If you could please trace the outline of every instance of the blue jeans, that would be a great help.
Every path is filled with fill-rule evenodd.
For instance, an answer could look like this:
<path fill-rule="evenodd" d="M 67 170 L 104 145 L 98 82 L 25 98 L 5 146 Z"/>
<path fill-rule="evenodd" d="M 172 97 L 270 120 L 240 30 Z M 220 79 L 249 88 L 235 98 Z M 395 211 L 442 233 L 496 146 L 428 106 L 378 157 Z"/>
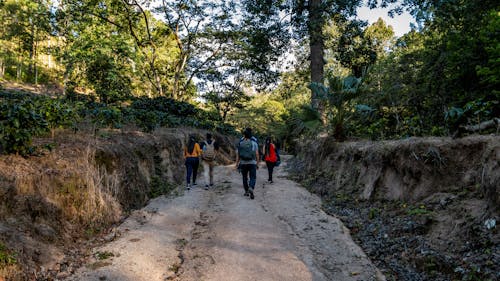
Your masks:
<path fill-rule="evenodd" d="M 191 174 L 193 177 L 193 183 L 196 183 L 197 172 L 199 165 L 199 158 L 197 157 L 187 157 L 185 161 L 185 164 L 187 173 L 186 178 L 187 184 L 190 184 Z"/>
<path fill-rule="evenodd" d="M 250 189 L 249 188 L 253 190 L 255 188 L 256 180 L 256 165 L 254 164 L 240 164 L 240 167 L 243 178 L 243 186 L 246 192 Z M 248 174 L 250 175 L 250 179 L 248 183 Z"/>

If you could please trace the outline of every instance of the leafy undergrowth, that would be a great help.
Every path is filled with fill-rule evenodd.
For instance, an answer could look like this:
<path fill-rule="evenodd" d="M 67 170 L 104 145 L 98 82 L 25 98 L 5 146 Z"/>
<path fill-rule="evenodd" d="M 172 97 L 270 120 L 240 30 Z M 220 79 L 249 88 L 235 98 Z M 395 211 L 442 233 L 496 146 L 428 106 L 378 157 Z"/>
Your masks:
<path fill-rule="evenodd" d="M 23 155 L 35 155 L 38 149 L 33 143 L 34 137 L 43 137 L 49 135 L 53 138 L 57 129 L 68 129 L 98 135 L 110 129 L 122 129 L 126 127 L 133 127 L 138 131 L 149 133 L 161 127 L 189 127 L 215 131 L 227 134 L 235 134 L 235 128 L 221 121 L 219 117 L 188 103 L 164 97 L 149 98 L 145 97 L 132 97 L 128 100 L 120 103 L 110 104 L 98 102 L 92 96 L 76 94 L 54 97 L 48 94 L 36 94 L 32 92 L 7 90 L 0 90 L 0 153 L 17 153 Z"/>

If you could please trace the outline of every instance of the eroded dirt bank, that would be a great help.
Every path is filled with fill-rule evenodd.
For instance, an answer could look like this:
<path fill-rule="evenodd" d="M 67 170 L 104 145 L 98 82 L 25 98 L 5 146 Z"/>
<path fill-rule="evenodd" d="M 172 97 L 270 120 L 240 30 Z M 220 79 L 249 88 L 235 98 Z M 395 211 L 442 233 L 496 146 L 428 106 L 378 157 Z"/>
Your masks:
<path fill-rule="evenodd" d="M 85 255 L 86 246 L 100 239 L 99 234 L 112 225 L 121 221 L 132 210 L 143 207 L 150 199 L 169 192 L 182 181 L 184 172 L 181 148 L 189 133 L 197 133 L 202 138 L 205 132 L 189 129 L 160 129 L 151 134 L 134 131 L 112 131 L 100 130 L 96 135 L 63 131 L 57 133 L 55 139 L 48 138 L 36 140 L 40 153 L 26 158 L 15 155 L 0 155 L 0 280 L 52 280 L 62 272 L 72 272 Z M 232 142 L 222 135 L 216 135 L 222 144 L 223 158 L 219 160 L 225 163 L 224 157 L 230 157 Z"/>
<path fill-rule="evenodd" d="M 461 139 L 435 138 L 415 138 L 399 141 L 338 143 L 328 138 L 304 143 L 293 165 L 293 177 L 323 198 L 325 211 L 342 219 L 360 245 L 389 280 L 500 280 L 500 237 L 498 230 L 500 200 L 500 136 L 474 136 Z"/>
<path fill-rule="evenodd" d="M 283 177 L 283 168 L 279 168 L 276 181 L 271 185 L 263 184 L 267 171 L 261 168 L 258 173 L 255 201 L 243 196 L 241 177 L 232 167 L 218 167 L 216 175 L 217 181 L 216 186 L 210 190 L 197 187 L 176 198 L 157 198 L 145 208 L 132 214 L 116 231 L 116 240 L 94 249 L 92 257 L 86 266 L 81 268 L 77 275 L 72 276 L 67 280 L 147 280 L 151 281 L 160 280 L 241 280 L 385 280 L 361 250 L 351 239 L 348 231 L 339 220 L 324 213 L 321 209 L 321 200 L 293 182 Z"/>

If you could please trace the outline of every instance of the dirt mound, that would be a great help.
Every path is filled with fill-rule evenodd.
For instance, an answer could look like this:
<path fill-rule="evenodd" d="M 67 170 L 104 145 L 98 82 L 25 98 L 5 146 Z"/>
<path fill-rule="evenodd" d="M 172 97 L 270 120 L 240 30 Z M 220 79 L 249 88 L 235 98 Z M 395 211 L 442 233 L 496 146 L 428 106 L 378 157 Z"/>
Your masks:
<path fill-rule="evenodd" d="M 322 195 L 325 200 L 325 209 L 341 218 L 370 257 L 394 280 L 447 280 L 461 278 L 482 278 L 499 279 L 500 252 L 498 228 L 493 226 L 499 219 L 500 194 L 499 190 L 500 174 L 500 138 L 496 136 L 474 136 L 455 140 L 447 138 L 415 138 L 398 141 L 337 143 L 327 138 L 303 143 L 294 166 L 294 176 L 311 190 Z"/>
<path fill-rule="evenodd" d="M 194 133 L 201 139 L 205 132 L 200 130 L 182 129 L 160 129 L 151 134 L 147 134 L 135 131 L 109 131 L 101 130 L 97 136 L 62 131 L 57 134 L 55 139 L 39 139 L 34 142 L 40 147 L 46 147 L 39 155 L 26 158 L 14 155 L 0 155 L 0 276 L 10 280 L 43 280 L 55 275 L 63 267 L 67 267 L 78 263 L 86 253 L 82 249 L 89 243 L 105 234 L 105 230 L 115 223 L 121 221 L 130 211 L 144 206 L 151 198 L 171 192 L 184 178 L 184 168 L 181 149 L 189 134 Z M 227 158 L 231 158 L 233 141 L 222 135 L 215 135 L 222 145 L 222 153 L 220 162 L 225 163 Z"/>

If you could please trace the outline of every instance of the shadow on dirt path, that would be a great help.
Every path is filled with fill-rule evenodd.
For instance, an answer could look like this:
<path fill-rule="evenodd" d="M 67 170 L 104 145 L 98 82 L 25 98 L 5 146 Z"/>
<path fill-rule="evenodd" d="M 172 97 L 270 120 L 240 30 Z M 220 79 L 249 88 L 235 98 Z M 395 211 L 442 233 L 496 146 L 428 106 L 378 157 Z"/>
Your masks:
<path fill-rule="evenodd" d="M 266 184 L 267 169 L 259 168 L 254 201 L 243 195 L 241 177 L 232 166 L 221 166 L 216 168 L 216 186 L 208 191 L 201 187 L 205 182 L 189 191 L 181 190 L 182 196 L 169 198 L 163 197 L 153 200 L 144 208 L 135 212 L 114 232 L 113 241 L 93 250 L 94 256 L 74 275 L 65 280 L 146 280 L 150 281 L 161 280 L 261 280 L 386 280 L 351 238 L 348 231 L 338 219 L 327 215 L 322 211 L 320 199 L 286 178 L 284 167 L 277 167 L 274 184 Z"/>

